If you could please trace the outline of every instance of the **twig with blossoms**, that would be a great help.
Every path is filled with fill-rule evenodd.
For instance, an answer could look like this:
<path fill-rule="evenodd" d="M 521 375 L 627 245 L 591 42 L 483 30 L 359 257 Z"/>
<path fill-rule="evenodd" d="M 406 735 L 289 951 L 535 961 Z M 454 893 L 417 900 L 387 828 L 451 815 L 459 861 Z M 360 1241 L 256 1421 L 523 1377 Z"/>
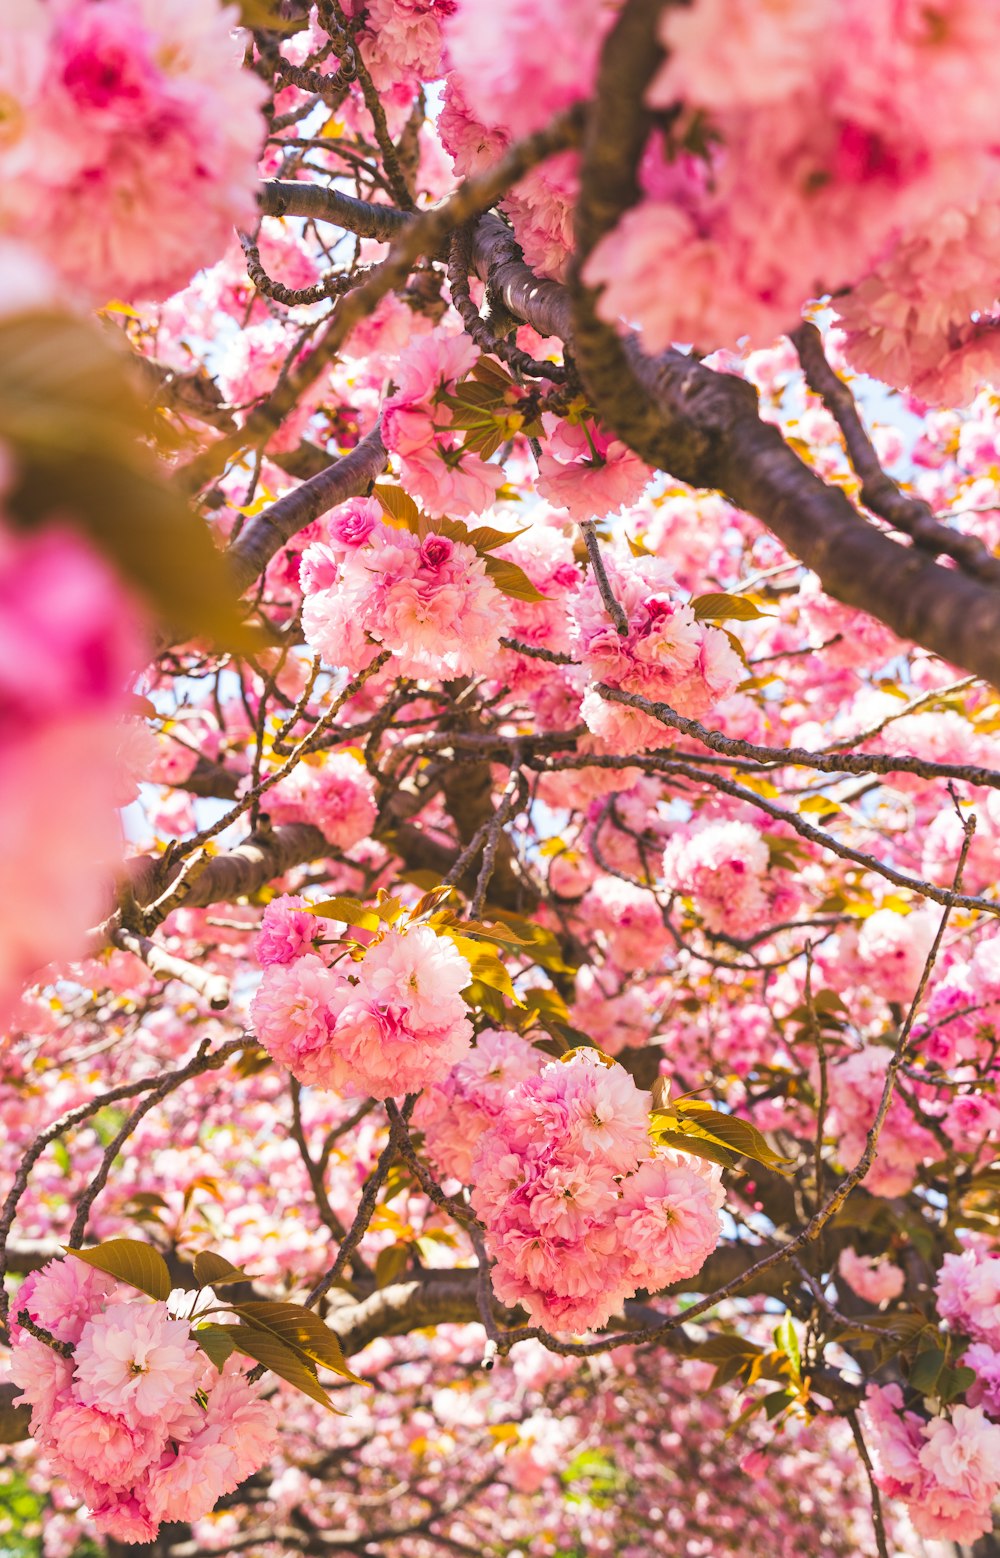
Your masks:
<path fill-rule="evenodd" d="M 374 266 L 364 282 L 341 300 L 310 353 L 264 403 L 257 407 L 238 432 L 222 437 L 178 472 L 177 480 L 186 492 L 199 491 L 238 451 L 266 441 L 337 354 L 359 322 L 373 312 L 382 298 L 401 287 L 417 262 L 424 254 L 435 254 L 453 230 L 490 206 L 539 161 L 578 143 L 582 129 L 583 105 L 576 105 L 556 117 L 549 126 L 513 144 L 502 157 L 484 173 L 466 180 L 451 197 L 432 209 L 418 213 L 398 234 L 386 259 Z"/>
<path fill-rule="evenodd" d="M 382 650 L 342 688 L 308 734 L 297 743 L 283 764 L 250 788 L 231 809 L 215 822 L 184 842 L 184 851 L 199 849 L 238 819 L 261 797 L 288 775 L 302 758 L 321 744 L 322 737 L 345 704 L 354 698 L 367 681 L 378 672 L 390 657 L 391 651 Z M 168 867 L 178 857 L 175 849 L 164 858 Z"/>

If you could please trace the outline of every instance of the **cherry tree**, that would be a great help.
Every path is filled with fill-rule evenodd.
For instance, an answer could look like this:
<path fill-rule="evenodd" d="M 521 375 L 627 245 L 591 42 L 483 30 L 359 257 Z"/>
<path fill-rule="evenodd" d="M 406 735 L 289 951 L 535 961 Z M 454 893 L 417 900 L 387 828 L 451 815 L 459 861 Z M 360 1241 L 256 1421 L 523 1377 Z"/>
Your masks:
<path fill-rule="evenodd" d="M 0 32 L 0 1533 L 25 1558 L 502 1554 L 525 1558 L 996 1554 L 992 1505 L 1000 1489 L 1000 896 L 1000 157 L 1000 10 L 966 0 L 267 0 L 6 0 Z"/>

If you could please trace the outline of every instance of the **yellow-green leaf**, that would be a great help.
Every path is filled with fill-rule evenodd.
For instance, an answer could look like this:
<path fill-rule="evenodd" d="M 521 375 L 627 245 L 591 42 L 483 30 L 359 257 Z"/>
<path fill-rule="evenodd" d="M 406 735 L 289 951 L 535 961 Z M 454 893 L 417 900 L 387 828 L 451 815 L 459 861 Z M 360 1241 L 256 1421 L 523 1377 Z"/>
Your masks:
<path fill-rule="evenodd" d="M 753 620 L 765 616 L 749 598 L 720 592 L 701 595 L 690 602 L 697 620 Z"/>
<path fill-rule="evenodd" d="M 373 492 L 385 512 L 398 522 L 416 533 L 420 520 L 420 512 L 414 500 L 400 487 L 386 483 L 376 483 L 373 488 Z"/>
<path fill-rule="evenodd" d="M 166 1301 L 173 1286 L 166 1264 L 159 1252 L 146 1243 L 125 1238 L 115 1238 L 87 1250 L 66 1250 L 69 1254 L 160 1301 Z"/>
<path fill-rule="evenodd" d="M 346 896 L 339 896 L 314 905 L 306 905 L 303 912 L 330 919 L 362 929 L 374 931 L 380 928 L 380 916 L 375 910 L 367 907 L 359 900 Z"/>
<path fill-rule="evenodd" d="M 499 590 L 510 597 L 527 602 L 537 602 L 547 598 L 533 585 L 528 577 L 519 566 L 507 560 L 488 555 L 484 560 L 485 569 Z"/>
<path fill-rule="evenodd" d="M 516 995 L 508 972 L 493 947 L 458 934 L 445 927 L 443 932 L 449 936 L 456 948 L 469 964 L 473 978 L 490 987 L 499 991 L 517 1004 L 522 1004 Z"/>
<path fill-rule="evenodd" d="M 682 1130 L 692 1131 L 718 1142 L 734 1151 L 767 1167 L 776 1169 L 793 1161 L 774 1151 L 759 1130 L 744 1119 L 714 1109 L 711 1105 L 695 1099 L 685 1099 L 677 1102 L 674 1106 Z"/>

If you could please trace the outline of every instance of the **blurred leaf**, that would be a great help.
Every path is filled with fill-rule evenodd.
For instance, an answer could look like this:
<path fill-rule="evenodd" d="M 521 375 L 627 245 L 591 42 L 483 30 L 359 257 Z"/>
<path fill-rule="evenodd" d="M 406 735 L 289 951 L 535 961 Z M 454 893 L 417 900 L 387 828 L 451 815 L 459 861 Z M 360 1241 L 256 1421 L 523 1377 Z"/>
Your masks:
<path fill-rule="evenodd" d="M 791 1315 L 787 1314 L 774 1330 L 774 1340 L 776 1349 L 787 1357 L 792 1367 L 792 1377 L 797 1382 L 801 1376 L 801 1357 L 797 1335 Z"/>
<path fill-rule="evenodd" d="M 302 20 L 282 18 L 279 8 L 280 0 L 235 0 L 239 13 L 239 21 L 241 25 L 251 29 L 273 31 L 285 34 L 301 30 L 305 24 Z"/>
<path fill-rule="evenodd" d="M 159 1301 L 166 1301 L 173 1286 L 166 1263 L 158 1252 L 146 1243 L 125 1238 L 115 1238 L 87 1250 L 67 1250 L 68 1254 L 97 1269 L 105 1272 Z"/>
<path fill-rule="evenodd" d="M 391 1285 L 403 1273 L 410 1259 L 411 1246 L 404 1242 L 398 1242 L 381 1251 L 377 1257 L 374 1270 L 377 1290 Z"/>
<path fill-rule="evenodd" d="M 19 1392 L 16 1386 L 4 1384 L 0 1386 L 0 1445 L 17 1443 L 30 1437 L 31 1406 L 27 1404 L 14 1406 L 10 1397 Z"/>
<path fill-rule="evenodd" d="M 79 525 L 94 544 L 110 558 L 168 628 L 239 650 L 258 641 L 244 626 L 223 555 L 215 547 L 207 527 L 167 479 L 148 443 L 155 441 L 162 420 L 147 405 L 134 383 L 128 353 L 114 345 L 111 333 L 90 321 L 56 313 L 37 313 L 0 320 L 0 438 L 14 450 L 18 474 L 7 505 L 17 522 L 31 528 L 57 515 Z"/>

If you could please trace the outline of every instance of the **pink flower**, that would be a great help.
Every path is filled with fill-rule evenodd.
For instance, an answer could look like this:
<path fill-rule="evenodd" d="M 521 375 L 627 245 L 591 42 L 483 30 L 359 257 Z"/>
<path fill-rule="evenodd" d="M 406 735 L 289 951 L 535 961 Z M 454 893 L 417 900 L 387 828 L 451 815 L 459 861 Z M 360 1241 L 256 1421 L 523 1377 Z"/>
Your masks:
<path fill-rule="evenodd" d="M 632 1255 L 640 1284 L 654 1291 L 680 1279 L 695 1276 L 722 1235 L 719 1211 L 724 1199 L 718 1167 L 672 1153 L 663 1153 L 641 1165 L 635 1174 L 624 1180 L 618 1223 L 619 1237 Z"/>
<path fill-rule="evenodd" d="M 315 954 L 308 953 L 287 964 L 273 963 L 265 968 L 264 976 L 251 1004 L 251 1020 L 258 1039 L 274 1058 L 306 1083 L 322 1083 L 326 1073 L 325 1055 L 333 1023 L 334 1012 L 343 995 L 343 980 L 334 970 L 327 968 Z"/>
<path fill-rule="evenodd" d="M 138 1476 L 150 1462 L 159 1456 L 164 1440 L 156 1424 L 146 1427 L 130 1424 L 121 1416 L 74 1399 L 58 1406 L 46 1425 L 46 1436 L 55 1447 L 50 1456 L 59 1471 L 70 1481 L 88 1478 L 112 1488 L 131 1490 Z"/>
<path fill-rule="evenodd" d="M 1000 1253 L 968 1248 L 960 1254 L 946 1254 L 941 1265 L 935 1290 L 938 1310 L 942 1317 L 957 1329 L 996 1348 L 1000 1348 Z"/>
<path fill-rule="evenodd" d="M 462 1057 L 443 1079 L 424 1090 L 414 1112 L 414 1124 L 425 1133 L 426 1146 L 439 1171 L 467 1184 L 471 1182 L 473 1158 L 480 1138 L 502 1111 L 509 1091 L 527 1076 L 538 1075 L 544 1056 L 521 1036 L 508 1030 L 485 1029 L 477 1035 L 475 1047 Z"/>
<path fill-rule="evenodd" d="M 850 1246 L 844 1246 L 838 1259 L 838 1271 L 854 1292 L 868 1303 L 880 1305 L 901 1295 L 905 1284 L 905 1274 L 899 1266 L 888 1260 L 877 1261 L 871 1257 L 859 1254 Z"/>
<path fill-rule="evenodd" d="M 641 495 L 651 474 L 648 468 L 625 444 L 611 437 L 598 427 L 561 422 L 554 427 L 547 446 L 539 461 L 538 492 L 556 508 L 568 510 L 572 518 L 583 521 L 604 517 L 637 500 Z"/>
<path fill-rule="evenodd" d="M 265 127 L 259 111 L 264 86 L 240 66 L 240 49 L 231 35 L 231 14 L 214 4 L 198 5 L 189 0 L 106 0 L 100 5 L 64 5 L 43 11 L 49 67 L 43 78 L 21 83 L 25 129 L 0 156 L 5 191 L 0 206 L 0 224 L 28 233 L 66 278 L 103 302 L 110 296 L 164 296 L 186 284 L 195 270 L 221 257 L 234 224 L 252 221 L 257 151 Z M 199 222 L 188 219 L 196 207 Z"/>
<path fill-rule="evenodd" d="M 306 899 L 293 895 L 281 895 L 266 906 L 255 946 L 257 961 L 263 966 L 275 964 L 287 964 L 314 948 L 315 941 L 323 934 L 323 920 L 305 911 Z"/>
<path fill-rule="evenodd" d="M 769 849 L 759 830 L 750 823 L 737 821 L 715 821 L 696 824 L 689 834 L 678 833 L 668 845 L 663 858 L 663 871 L 666 888 L 690 897 L 707 930 L 745 937 L 765 928 L 771 915 L 771 898 L 780 873 L 769 874 Z"/>
<path fill-rule="evenodd" d="M 132 1428 L 151 1423 L 169 1424 L 172 1418 L 188 1409 L 204 1368 L 204 1360 L 184 1321 L 171 1319 L 164 1303 L 116 1305 L 87 1321 L 75 1349 L 75 1388 L 82 1402 L 122 1416 Z"/>
<path fill-rule="evenodd" d="M 12 1313 L 11 1330 L 12 1340 L 18 1340 L 21 1330 L 16 1316 L 21 1309 L 27 1309 L 32 1319 L 61 1342 L 77 1343 L 87 1321 L 95 1310 L 106 1307 L 107 1301 L 122 1297 L 123 1293 L 113 1277 L 73 1257 L 54 1259 L 28 1276 L 18 1290 Z"/>

